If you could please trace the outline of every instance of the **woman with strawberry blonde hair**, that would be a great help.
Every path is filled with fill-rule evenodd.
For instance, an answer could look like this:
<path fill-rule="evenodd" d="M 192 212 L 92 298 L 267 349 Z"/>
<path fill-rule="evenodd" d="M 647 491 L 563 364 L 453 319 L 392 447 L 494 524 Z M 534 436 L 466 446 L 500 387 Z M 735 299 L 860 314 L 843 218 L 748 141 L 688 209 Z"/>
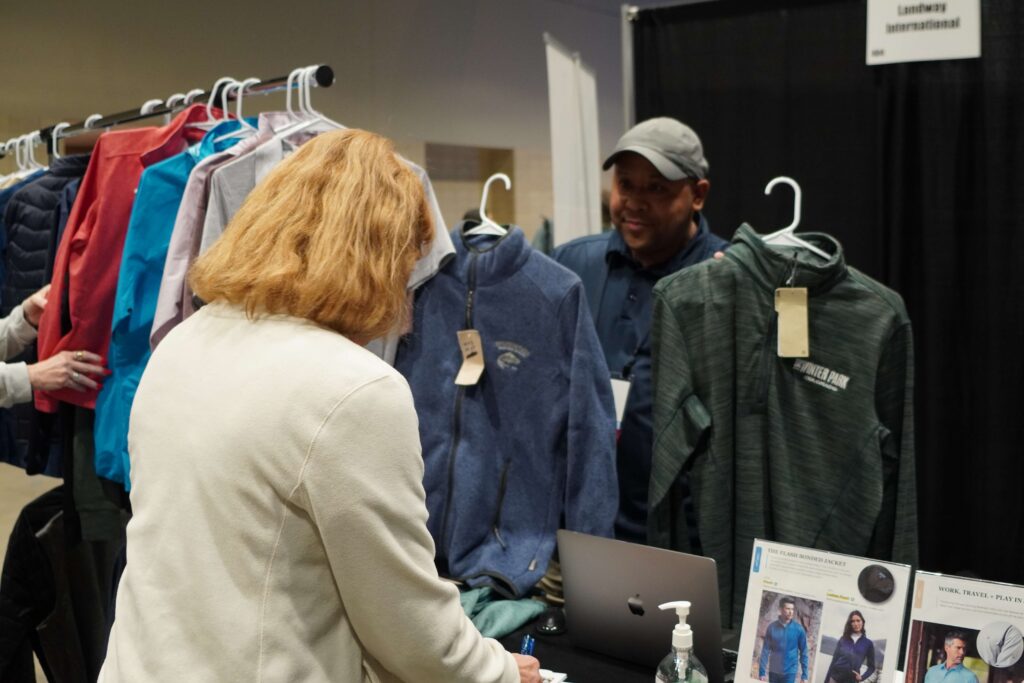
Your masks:
<path fill-rule="evenodd" d="M 326 132 L 301 147 L 258 184 L 219 241 L 196 262 L 190 275 L 192 288 L 208 304 L 172 331 L 155 351 L 142 378 L 132 407 L 129 437 L 132 519 L 128 527 L 127 565 L 118 590 L 116 616 L 100 681 L 437 681 L 540 681 L 537 660 L 507 653 L 496 641 L 483 638 L 464 614 L 455 587 L 437 578 L 425 504 L 417 419 L 406 380 L 362 345 L 394 329 L 407 314 L 406 280 L 433 231 L 419 178 L 395 155 L 390 141 L 362 130 Z"/>

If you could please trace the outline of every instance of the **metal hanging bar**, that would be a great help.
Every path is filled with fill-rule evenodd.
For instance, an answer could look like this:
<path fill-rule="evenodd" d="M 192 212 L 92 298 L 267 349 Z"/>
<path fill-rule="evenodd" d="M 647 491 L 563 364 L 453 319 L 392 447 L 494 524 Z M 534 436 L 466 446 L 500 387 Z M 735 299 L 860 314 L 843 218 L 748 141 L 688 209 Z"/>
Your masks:
<path fill-rule="evenodd" d="M 100 117 L 95 114 L 83 121 L 62 126 L 57 135 L 52 135 L 56 124 L 39 129 L 38 133 L 51 155 L 58 140 L 108 127 L 120 125 L 143 119 L 170 114 L 183 105 L 177 102 L 169 108 L 165 103 L 154 107 L 151 101 L 142 107 Z M 245 90 L 246 96 L 256 94 L 266 94 L 291 87 L 295 87 L 296 83 L 289 84 L 288 75 L 266 79 L 262 79 L 248 86 Z M 314 83 L 320 87 L 329 87 L 334 84 L 335 77 L 333 69 L 327 65 L 318 65 L 314 74 Z M 238 95 L 228 92 L 225 100 L 225 86 L 221 85 L 213 94 L 214 102 L 233 101 Z M 189 95 L 204 95 L 205 91 L 190 91 Z M 0 149 L 0 159 L 5 156 L 7 150 Z"/>

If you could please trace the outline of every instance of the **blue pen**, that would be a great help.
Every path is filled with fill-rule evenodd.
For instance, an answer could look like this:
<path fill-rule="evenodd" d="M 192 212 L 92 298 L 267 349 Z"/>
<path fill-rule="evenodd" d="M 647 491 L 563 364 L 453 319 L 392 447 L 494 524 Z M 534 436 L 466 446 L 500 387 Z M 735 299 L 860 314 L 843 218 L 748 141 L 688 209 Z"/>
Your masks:
<path fill-rule="evenodd" d="M 532 656 L 534 651 L 535 639 L 528 634 L 525 634 L 521 642 L 520 654 Z"/>

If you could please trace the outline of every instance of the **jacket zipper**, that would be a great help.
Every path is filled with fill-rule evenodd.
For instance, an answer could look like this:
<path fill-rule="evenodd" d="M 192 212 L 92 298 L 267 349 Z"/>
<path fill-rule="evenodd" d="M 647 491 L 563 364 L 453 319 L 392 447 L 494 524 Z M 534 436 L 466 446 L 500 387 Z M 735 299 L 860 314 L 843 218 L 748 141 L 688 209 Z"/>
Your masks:
<path fill-rule="evenodd" d="M 465 387 L 457 386 L 452 424 L 452 439 L 448 456 L 446 500 L 442 517 L 440 548 L 447 554 L 448 535 L 449 531 L 449 515 L 453 493 L 456 454 L 461 435 L 461 409 L 463 397 L 465 393 Z M 472 317 L 476 283 L 476 263 L 477 255 L 474 251 L 470 256 L 468 274 L 468 288 L 465 312 L 465 329 L 473 329 Z"/>
<path fill-rule="evenodd" d="M 507 549 L 507 545 L 500 534 L 500 526 L 503 501 L 506 492 L 508 471 L 510 463 L 506 463 L 503 468 L 500 479 L 496 511 L 494 521 L 492 526 L 493 534 L 503 549 Z"/>

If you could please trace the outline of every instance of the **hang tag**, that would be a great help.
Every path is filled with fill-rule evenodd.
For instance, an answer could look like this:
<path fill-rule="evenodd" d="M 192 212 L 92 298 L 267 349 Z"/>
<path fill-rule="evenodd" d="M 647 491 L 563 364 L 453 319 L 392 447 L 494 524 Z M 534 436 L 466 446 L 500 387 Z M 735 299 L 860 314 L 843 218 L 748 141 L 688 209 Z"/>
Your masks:
<path fill-rule="evenodd" d="M 621 429 L 621 426 L 630 389 L 631 381 L 612 377 L 611 381 L 616 419 L 616 429 Z"/>
<path fill-rule="evenodd" d="M 775 291 L 775 309 L 778 314 L 778 342 L 777 353 L 779 357 L 790 358 L 805 358 L 810 356 L 809 345 L 807 288 L 780 288 Z"/>
<path fill-rule="evenodd" d="M 470 386 L 477 384 L 485 369 L 484 360 L 484 353 L 480 333 L 474 329 L 462 330 L 457 332 L 459 344 L 463 359 L 462 365 L 455 379 L 455 385 Z"/>

